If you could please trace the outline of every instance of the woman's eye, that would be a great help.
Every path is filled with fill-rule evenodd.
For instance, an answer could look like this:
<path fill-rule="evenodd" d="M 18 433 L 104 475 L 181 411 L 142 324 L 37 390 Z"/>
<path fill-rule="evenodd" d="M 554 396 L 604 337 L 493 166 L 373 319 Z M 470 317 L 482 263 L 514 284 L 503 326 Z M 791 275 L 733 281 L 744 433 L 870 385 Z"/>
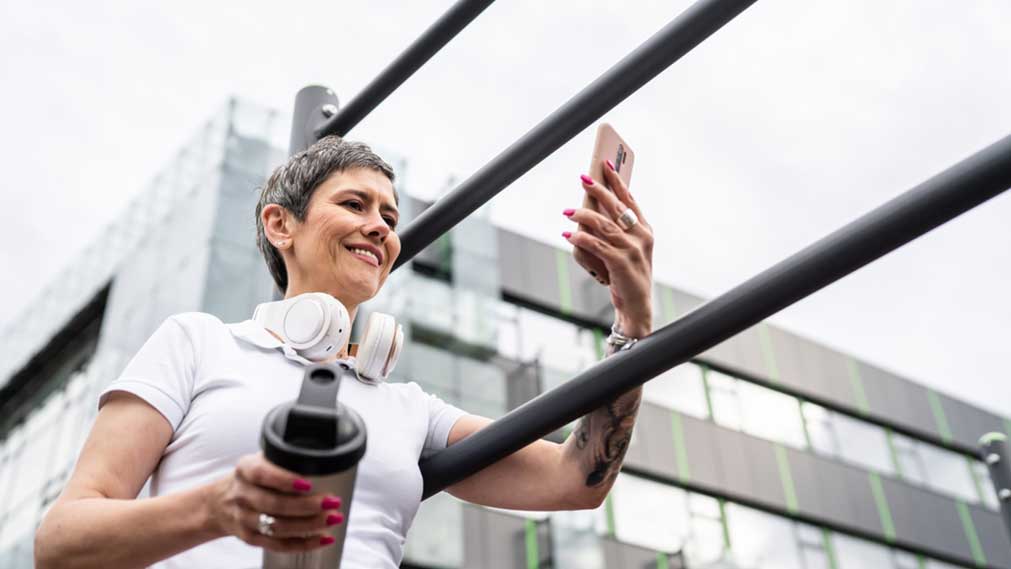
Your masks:
<path fill-rule="evenodd" d="M 348 204 L 352 205 L 356 207 L 356 209 L 362 209 L 363 206 L 362 206 L 361 202 L 352 200 L 350 201 L 345 202 L 346 206 Z"/>
<path fill-rule="evenodd" d="M 397 224 L 397 222 L 394 218 L 386 217 L 388 218 L 384 218 L 384 219 L 391 229 L 395 229 Z"/>

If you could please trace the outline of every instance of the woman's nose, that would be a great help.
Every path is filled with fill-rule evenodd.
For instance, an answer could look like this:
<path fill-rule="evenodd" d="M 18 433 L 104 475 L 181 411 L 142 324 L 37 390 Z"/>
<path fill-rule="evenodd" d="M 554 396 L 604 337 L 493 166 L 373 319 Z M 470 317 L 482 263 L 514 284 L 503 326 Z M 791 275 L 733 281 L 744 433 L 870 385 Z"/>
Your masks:
<path fill-rule="evenodd" d="M 368 236 L 378 237 L 381 239 L 385 239 L 386 235 L 391 231 L 390 228 L 380 215 L 376 214 L 377 215 L 370 216 L 367 222 L 362 228 L 363 233 Z"/>

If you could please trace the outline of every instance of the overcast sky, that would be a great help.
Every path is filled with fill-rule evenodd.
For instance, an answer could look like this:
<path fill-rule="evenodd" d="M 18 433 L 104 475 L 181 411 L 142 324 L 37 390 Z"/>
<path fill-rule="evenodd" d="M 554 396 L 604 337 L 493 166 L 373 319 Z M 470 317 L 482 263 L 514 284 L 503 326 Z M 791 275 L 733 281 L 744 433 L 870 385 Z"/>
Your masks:
<path fill-rule="evenodd" d="M 1001 0 L 845 0 L 766 0 L 754 6 L 603 118 L 616 126 L 638 153 L 632 189 L 656 231 L 655 278 L 702 296 L 715 296 L 1011 131 L 1011 4 Z M 125 2 L 0 3 L 0 115 L 4 244 L 0 249 L 0 328 L 114 218 L 230 94 L 288 112 L 298 88 L 313 83 L 328 85 L 346 102 L 415 37 L 449 7 L 450 2 L 200 2 L 187 0 L 161 4 Z M 408 158 L 403 186 L 412 193 L 434 198 L 451 178 L 465 179 L 690 4 L 684 1 L 650 2 L 502 0 L 489 9 L 350 134 Z M 778 314 L 772 322 L 1003 414 L 1011 414 L 1011 384 L 1007 365 L 1011 327 L 1011 195 L 1003 195 Z M 590 128 L 492 200 L 495 222 L 560 247 L 569 224 L 560 211 L 582 203 L 578 176 L 586 167 L 593 140 Z"/>

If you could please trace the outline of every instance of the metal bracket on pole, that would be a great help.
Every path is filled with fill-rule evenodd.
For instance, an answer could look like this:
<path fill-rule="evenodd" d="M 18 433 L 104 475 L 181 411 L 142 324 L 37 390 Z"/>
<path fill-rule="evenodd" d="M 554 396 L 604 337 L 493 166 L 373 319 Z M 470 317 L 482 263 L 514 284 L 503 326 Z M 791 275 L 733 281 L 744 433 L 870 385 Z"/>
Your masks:
<path fill-rule="evenodd" d="M 314 85 L 303 88 L 296 94 L 289 147 L 289 157 L 309 147 L 317 141 L 315 131 L 330 118 L 336 115 L 339 109 L 338 98 L 332 90 L 322 86 Z"/>
<path fill-rule="evenodd" d="M 1011 537 L 1011 458 L 1008 447 L 1007 438 L 1003 433 L 991 432 L 982 436 L 979 441 L 982 457 L 986 464 L 999 501 L 1000 512 L 1006 529 Z"/>

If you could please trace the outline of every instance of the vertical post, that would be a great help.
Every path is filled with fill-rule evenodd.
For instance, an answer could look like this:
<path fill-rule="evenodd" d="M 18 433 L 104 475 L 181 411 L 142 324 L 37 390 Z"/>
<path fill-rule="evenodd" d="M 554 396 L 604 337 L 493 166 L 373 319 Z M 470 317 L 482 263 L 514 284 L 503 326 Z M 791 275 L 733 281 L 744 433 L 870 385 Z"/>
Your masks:
<path fill-rule="evenodd" d="M 1000 512 L 1006 529 L 1011 537 L 1011 458 L 1008 447 L 1007 438 L 1003 433 L 991 432 L 982 436 L 979 441 L 983 459 L 986 464 L 999 501 Z"/>
<path fill-rule="evenodd" d="M 315 130 L 328 119 L 337 114 L 339 106 L 337 97 L 331 89 L 322 86 L 312 85 L 303 88 L 296 94 L 289 147 L 289 157 L 307 148 L 317 141 Z"/>

